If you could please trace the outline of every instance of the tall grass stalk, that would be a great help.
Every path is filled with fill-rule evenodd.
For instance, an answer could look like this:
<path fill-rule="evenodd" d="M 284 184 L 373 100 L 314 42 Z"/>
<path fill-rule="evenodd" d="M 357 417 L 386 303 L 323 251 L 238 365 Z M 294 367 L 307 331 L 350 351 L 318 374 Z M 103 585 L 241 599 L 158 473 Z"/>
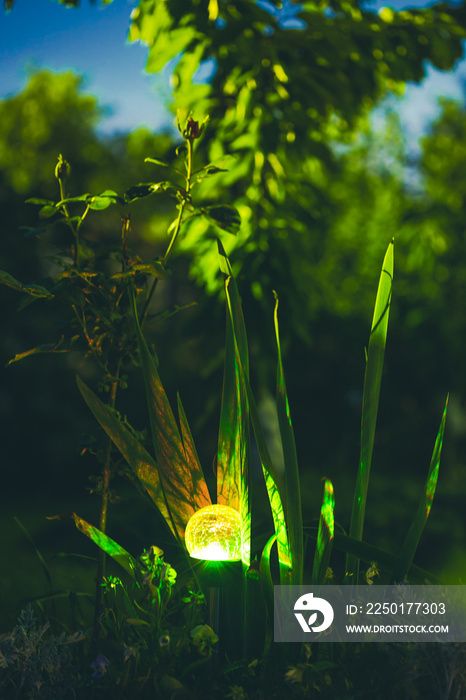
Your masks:
<path fill-rule="evenodd" d="M 388 246 L 384 259 L 378 287 L 366 361 L 363 395 L 361 430 L 361 444 L 360 457 L 352 510 L 350 528 L 350 536 L 358 540 L 362 540 L 368 488 L 378 409 L 389 314 L 392 295 L 393 270 L 394 266 L 394 240 Z M 349 555 L 346 561 L 346 581 L 357 584 L 359 568 L 357 556 Z"/>

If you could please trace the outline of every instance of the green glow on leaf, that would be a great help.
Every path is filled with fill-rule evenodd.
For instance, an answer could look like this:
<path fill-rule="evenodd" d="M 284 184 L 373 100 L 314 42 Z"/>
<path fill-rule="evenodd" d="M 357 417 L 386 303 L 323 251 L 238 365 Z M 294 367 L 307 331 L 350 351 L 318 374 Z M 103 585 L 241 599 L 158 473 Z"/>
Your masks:
<path fill-rule="evenodd" d="M 242 526 L 242 561 L 247 568 L 250 564 L 251 512 L 249 495 L 250 483 L 249 465 L 250 461 L 250 443 L 248 402 L 244 382 L 248 380 L 249 368 L 247 338 L 240 297 L 235 281 L 231 276 L 232 271 L 222 245 L 218 242 L 220 268 L 224 277 L 227 302 L 227 313 L 224 372 L 218 444 L 217 479 L 217 503 L 237 510 L 240 514 Z"/>
<path fill-rule="evenodd" d="M 277 370 L 277 389 L 276 396 L 278 421 L 283 450 L 285 469 L 286 526 L 291 560 L 292 562 L 291 583 L 297 585 L 302 584 L 303 570 L 303 529 L 300 484 L 298 461 L 284 374 L 280 343 L 278 317 L 278 295 L 274 292 L 275 301 L 274 322 L 278 357 Z M 281 535 L 277 530 L 278 541 Z"/>
<path fill-rule="evenodd" d="M 313 585 L 321 584 L 325 580 L 334 537 L 334 507 L 335 503 L 333 486 L 331 480 L 325 480 L 324 493 L 321 509 L 317 539 L 312 578 Z"/>
<path fill-rule="evenodd" d="M 404 580 L 408 574 L 421 536 L 427 521 L 432 504 L 437 484 L 443 440 L 448 404 L 448 395 L 445 405 L 439 429 L 436 439 L 428 473 L 422 494 L 400 553 L 392 575 L 392 583 L 397 583 Z"/>
<path fill-rule="evenodd" d="M 376 299 L 367 354 L 366 366 L 364 382 L 361 430 L 361 443 L 360 460 L 351 516 L 350 535 L 356 539 L 362 540 L 366 503 L 376 426 L 388 324 L 391 301 L 394 269 L 394 241 L 392 240 L 387 249 L 383 262 Z M 354 556 L 348 556 L 346 563 L 346 572 L 356 580 L 358 572 L 358 561 Z"/>
<path fill-rule="evenodd" d="M 321 510 L 321 515 L 325 524 L 328 529 L 330 537 L 333 538 L 334 534 L 334 507 L 335 503 L 334 496 L 334 491 L 332 483 L 328 480 L 325 480 L 324 498 Z"/>
<path fill-rule="evenodd" d="M 190 555 L 194 558 L 215 561 L 241 561 L 242 527 L 241 515 L 231 507 L 216 504 L 200 509 L 191 517 L 186 527 L 185 536 L 185 544 Z"/>
<path fill-rule="evenodd" d="M 292 574 L 292 563 L 282 497 L 279 489 L 277 475 L 273 467 L 263 433 L 258 414 L 257 408 L 247 375 L 244 370 L 236 337 L 233 337 L 235 349 L 235 358 L 240 371 L 240 377 L 245 389 L 254 433 L 261 462 L 272 513 L 277 540 L 277 546 L 280 569 L 280 580 L 283 585 L 290 582 Z M 230 287 L 235 290 L 234 280 L 230 275 L 225 282 L 225 290 L 230 317 L 234 318 L 233 301 L 230 294 Z M 222 247 L 220 258 L 222 273 L 231 273 L 231 269 Z M 248 515 L 248 523 L 250 523 L 250 509 Z M 242 558 L 245 564 L 245 551 Z"/>
<path fill-rule="evenodd" d="M 134 578 L 137 564 L 134 558 L 122 547 L 104 533 L 84 520 L 74 513 L 68 514 L 74 521 L 77 528 L 94 542 L 99 547 L 116 561 Z M 67 516 L 54 516 L 47 519 L 56 519 L 60 520 Z"/>

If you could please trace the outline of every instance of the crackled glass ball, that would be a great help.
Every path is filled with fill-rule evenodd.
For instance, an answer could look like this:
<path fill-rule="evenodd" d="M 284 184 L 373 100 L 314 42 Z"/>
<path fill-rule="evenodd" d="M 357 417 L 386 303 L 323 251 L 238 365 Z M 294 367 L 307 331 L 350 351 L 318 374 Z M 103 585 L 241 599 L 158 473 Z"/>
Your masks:
<path fill-rule="evenodd" d="M 237 561 L 241 559 L 241 518 L 239 512 L 228 506 L 214 504 L 203 508 L 193 514 L 187 525 L 185 533 L 185 541 L 188 552 L 194 558 L 215 561 Z"/>

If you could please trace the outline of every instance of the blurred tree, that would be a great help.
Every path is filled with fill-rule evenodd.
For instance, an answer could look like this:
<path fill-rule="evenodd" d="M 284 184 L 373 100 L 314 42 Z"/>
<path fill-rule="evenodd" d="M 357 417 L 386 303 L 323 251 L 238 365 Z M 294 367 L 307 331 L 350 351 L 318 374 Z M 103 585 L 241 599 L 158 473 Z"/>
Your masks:
<path fill-rule="evenodd" d="M 464 204 L 466 199 L 466 114 L 464 103 L 441 99 L 441 114 L 431 127 L 430 133 L 422 139 L 422 153 L 419 166 L 423 187 L 423 194 L 413 206 L 411 227 L 416 231 L 416 246 L 412 246 L 409 267 L 422 270 L 416 289 L 416 294 L 428 301 L 431 317 L 435 318 L 438 334 L 443 340 L 444 348 L 447 352 L 447 365 L 454 370 L 454 381 L 466 401 L 466 364 L 464 353 L 466 338 L 466 213 Z M 414 326 L 423 319 L 416 316 L 412 321 Z"/>
<path fill-rule="evenodd" d="M 334 141 L 349 142 L 363 125 L 371 108 L 389 91 L 400 94 L 406 81 L 422 81 L 427 61 L 443 70 L 450 70 L 463 51 L 461 41 L 466 29 L 466 8 L 439 4 L 428 9 L 397 12 L 385 7 L 378 14 L 362 9 L 359 2 L 291 2 L 240 0 L 167 0 L 142 0 L 133 14 L 129 40 L 147 42 L 149 49 L 146 71 L 156 72 L 173 60 L 174 107 L 194 111 L 194 115 L 210 114 L 212 122 L 204 143 L 211 161 L 233 155 L 228 176 L 221 179 L 221 185 L 212 180 L 205 183 L 204 194 L 207 201 L 218 196 L 219 187 L 226 188 L 244 218 L 240 236 L 228 242 L 238 270 L 254 257 L 254 264 L 247 274 L 252 293 L 257 299 L 271 283 L 290 292 L 287 311 L 292 312 L 291 300 L 316 294 L 313 284 L 307 293 L 297 281 L 301 274 L 290 275 L 290 268 L 304 258 L 310 273 L 319 263 L 327 232 L 327 221 L 331 208 L 326 185 L 335 177 Z M 196 250 L 192 274 L 211 289 L 218 288 L 206 223 L 195 220 L 185 239 L 185 249 Z"/>
<path fill-rule="evenodd" d="M 19 226 L 37 227 L 37 212 L 23 202 L 27 197 L 56 195 L 53 173 L 59 152 L 70 154 L 78 185 L 83 187 L 86 180 L 94 178 L 92 185 L 98 188 L 100 174 L 93 175 L 95 161 L 110 166 L 111 155 L 97 140 L 94 133 L 101 111 L 95 98 L 80 93 L 81 80 L 71 72 L 59 75 L 41 71 L 31 75 L 25 89 L 17 95 L 0 102 L 0 205 L 2 212 L 2 235 L 1 268 L 27 283 L 45 276 L 43 256 L 55 252 L 55 248 L 37 238 L 24 236 Z M 52 490 L 61 479 L 63 450 L 73 431 L 71 416 L 83 415 L 71 400 L 70 386 L 72 378 L 68 377 L 63 363 L 55 363 L 53 370 L 44 359 L 39 372 L 35 361 L 15 365 L 2 373 L 1 421 L 6 428 L 3 443 L 4 463 L 10 466 L 5 471 L 4 494 L 25 477 L 12 466 L 20 463 L 27 472 L 30 486 L 37 488 L 40 483 Z M 58 332 L 57 318 L 46 305 L 34 304 L 18 314 L 18 293 L 2 287 L 2 335 L 0 353 L 2 367 L 18 353 L 55 338 Z M 16 425 L 20 427 L 29 438 L 18 443 Z M 50 439 L 50 421 L 55 425 L 54 438 Z M 25 465 L 35 465 L 32 470 Z"/>

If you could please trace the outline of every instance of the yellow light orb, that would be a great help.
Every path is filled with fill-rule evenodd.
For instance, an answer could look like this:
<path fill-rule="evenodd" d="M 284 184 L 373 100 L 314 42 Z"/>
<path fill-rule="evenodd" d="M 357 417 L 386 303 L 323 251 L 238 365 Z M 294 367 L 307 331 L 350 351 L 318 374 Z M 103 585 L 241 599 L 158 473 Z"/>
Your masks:
<path fill-rule="evenodd" d="M 241 559 L 241 546 L 242 542 L 241 533 L 241 516 L 237 511 L 228 506 L 214 504 L 203 508 L 193 514 L 187 525 L 185 533 L 185 543 L 190 556 L 194 558 L 215 561 L 237 561 Z"/>

